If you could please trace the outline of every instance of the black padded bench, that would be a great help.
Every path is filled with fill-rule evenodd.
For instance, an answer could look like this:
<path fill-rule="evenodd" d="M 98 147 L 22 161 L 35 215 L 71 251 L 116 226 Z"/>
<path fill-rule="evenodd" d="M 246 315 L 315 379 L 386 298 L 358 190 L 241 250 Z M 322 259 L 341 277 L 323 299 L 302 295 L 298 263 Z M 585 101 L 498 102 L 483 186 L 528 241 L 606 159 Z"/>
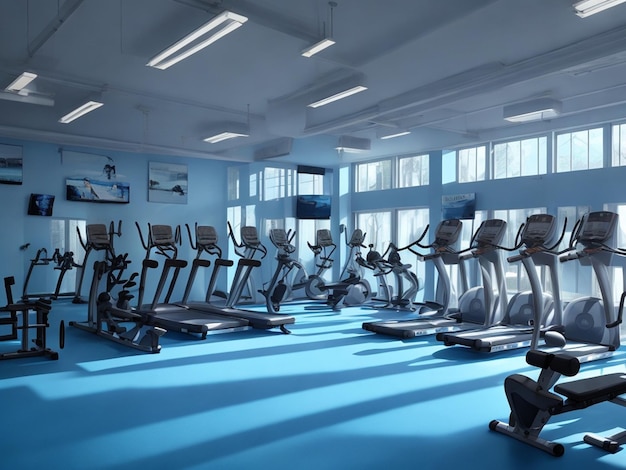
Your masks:
<path fill-rule="evenodd" d="M 570 400 L 581 403 L 585 403 L 585 407 L 604 401 L 608 401 L 626 393 L 626 373 L 614 373 L 608 375 L 593 377 L 555 385 L 554 391 L 566 397 Z"/>

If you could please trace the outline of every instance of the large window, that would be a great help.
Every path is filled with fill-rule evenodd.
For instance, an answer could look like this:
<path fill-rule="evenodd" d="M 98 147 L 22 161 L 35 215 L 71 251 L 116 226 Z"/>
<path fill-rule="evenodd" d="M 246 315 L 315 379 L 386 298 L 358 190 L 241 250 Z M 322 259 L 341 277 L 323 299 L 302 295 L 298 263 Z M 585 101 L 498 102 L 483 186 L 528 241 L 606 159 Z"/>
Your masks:
<path fill-rule="evenodd" d="M 303 173 L 298 173 L 298 194 L 305 195 L 320 195 L 324 194 L 324 175 Z"/>
<path fill-rule="evenodd" d="M 622 124 L 618 125 L 612 125 L 612 166 L 626 166 L 626 124 Z"/>
<path fill-rule="evenodd" d="M 556 157 L 555 162 L 556 168 L 556 172 L 565 172 L 591 169 L 603 167 L 603 128 L 594 128 L 568 133 L 557 134 L 556 139 Z"/>
<path fill-rule="evenodd" d="M 424 186 L 429 184 L 429 154 L 424 155 L 407 157 L 399 157 L 397 163 L 397 187 L 400 188 L 420 186 Z"/>
<path fill-rule="evenodd" d="M 389 159 L 374 162 L 364 163 L 356 165 L 356 192 L 360 192 L 381 190 L 390 189 L 392 185 L 392 161 Z"/>
<path fill-rule="evenodd" d="M 485 180 L 486 170 L 486 146 L 480 146 L 478 147 L 470 148 L 458 150 L 457 155 L 457 181 L 460 183 L 480 181 Z"/>
<path fill-rule="evenodd" d="M 505 236 L 500 245 L 513 248 L 517 242 L 516 237 L 522 225 L 530 215 L 543 213 L 547 212 L 545 208 L 530 208 L 528 209 L 504 210 L 498 210 L 494 211 L 494 218 L 505 220 L 507 223 L 507 230 Z M 518 292 L 530 290 L 530 284 L 527 273 L 521 262 L 514 263 L 505 263 L 505 278 L 507 291 L 509 295 Z M 544 273 L 542 268 L 541 273 Z"/>
<path fill-rule="evenodd" d="M 503 143 L 498 143 L 493 145 L 493 175 L 494 179 L 498 179 L 525 176 L 544 174 L 547 172 L 547 137 L 541 137 Z"/>
<path fill-rule="evenodd" d="M 264 191 L 263 198 L 265 201 L 277 199 L 285 197 L 285 169 L 279 168 L 265 168 L 263 173 Z"/>
<path fill-rule="evenodd" d="M 227 169 L 228 189 L 227 188 L 228 196 L 228 200 L 239 200 L 239 167 L 230 167 Z"/>

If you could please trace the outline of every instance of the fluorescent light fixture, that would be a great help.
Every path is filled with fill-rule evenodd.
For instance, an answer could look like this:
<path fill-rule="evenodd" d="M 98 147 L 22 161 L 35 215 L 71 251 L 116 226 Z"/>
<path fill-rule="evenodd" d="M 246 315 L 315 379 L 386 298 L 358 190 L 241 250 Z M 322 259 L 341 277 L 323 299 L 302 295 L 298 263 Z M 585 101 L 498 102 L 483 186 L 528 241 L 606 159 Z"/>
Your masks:
<path fill-rule="evenodd" d="M 341 152 L 352 153 L 361 153 L 369 151 L 371 148 L 371 143 L 370 139 L 348 136 L 340 136 L 338 144 L 335 149 Z"/>
<path fill-rule="evenodd" d="M 15 92 L 19 93 L 21 91 L 36 78 L 37 78 L 37 74 L 32 73 L 28 72 L 23 72 L 21 75 L 5 88 L 6 91 Z"/>
<path fill-rule="evenodd" d="M 238 28 L 249 19 L 247 17 L 233 13 L 229 11 L 225 11 L 199 28 L 175 43 L 151 59 L 146 65 L 163 70 L 179 62 L 213 43 Z M 210 36 L 194 45 L 191 44 L 214 30 L 216 30 Z M 221 29 L 215 29 L 221 27 Z"/>
<path fill-rule="evenodd" d="M 411 133 L 410 131 L 400 131 L 381 136 L 380 139 L 383 140 L 395 138 L 407 135 Z"/>
<path fill-rule="evenodd" d="M 584 0 L 574 4 L 573 6 L 577 15 L 582 18 L 584 18 L 600 12 L 625 2 L 626 0 Z"/>
<path fill-rule="evenodd" d="M 561 111 L 561 102 L 547 98 L 541 98 L 534 100 L 515 104 L 504 107 L 503 111 L 504 119 L 510 122 L 520 123 L 541 120 L 550 119 L 559 116 Z"/>
<path fill-rule="evenodd" d="M 329 38 L 326 38 L 309 47 L 302 51 L 301 55 L 308 58 L 335 44 L 335 41 Z"/>
<path fill-rule="evenodd" d="M 227 140 L 239 137 L 247 137 L 250 135 L 243 133 L 233 132 L 227 131 L 222 132 L 207 138 L 203 139 L 206 142 L 213 144 Z"/>
<path fill-rule="evenodd" d="M 62 117 L 59 121 L 61 123 L 67 124 L 92 111 L 104 105 L 102 102 L 94 101 L 89 101 Z"/>
<path fill-rule="evenodd" d="M 309 107 L 316 108 L 347 97 L 363 91 L 367 90 L 367 87 L 360 85 L 348 89 L 332 95 L 322 99 L 314 102 L 308 105 Z"/>

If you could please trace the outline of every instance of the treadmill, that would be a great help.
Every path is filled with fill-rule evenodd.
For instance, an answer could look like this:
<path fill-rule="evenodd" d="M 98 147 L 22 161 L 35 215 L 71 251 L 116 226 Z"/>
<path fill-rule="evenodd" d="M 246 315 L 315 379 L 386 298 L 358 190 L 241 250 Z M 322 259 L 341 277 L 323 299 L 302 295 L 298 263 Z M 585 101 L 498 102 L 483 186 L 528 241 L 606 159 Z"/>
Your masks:
<path fill-rule="evenodd" d="M 581 296 L 569 302 L 563 310 L 562 317 L 554 320 L 564 328 L 562 336 L 555 332 L 546 334 L 547 347 L 540 350 L 556 354 L 563 353 L 576 357 L 581 364 L 609 357 L 620 347 L 620 327 L 626 291 L 626 285 L 624 287 L 619 306 L 616 310 L 612 297 L 613 287 L 608 267 L 618 265 L 614 260 L 614 255 L 626 256 L 626 251 L 616 248 L 618 214 L 607 211 L 599 211 L 586 214 L 577 223 L 572 233 L 569 249 L 560 258 L 560 262 L 570 262 L 576 260 L 582 265 L 592 267 L 601 296 Z M 549 346 L 555 336 L 560 344 L 555 346 Z"/>
<path fill-rule="evenodd" d="M 149 324 L 163 328 L 167 330 L 201 335 L 204 340 L 209 333 L 219 333 L 241 331 L 249 329 L 249 321 L 242 318 L 206 313 L 170 302 L 170 298 L 181 269 L 187 266 L 187 261 L 177 259 L 177 246 L 180 242 L 180 231 L 178 227 L 175 233 L 170 225 L 154 225 L 148 224 L 148 239 L 144 239 L 140 226 L 136 223 L 142 245 L 146 251 L 146 256 L 143 260 L 139 287 L 137 312 L 147 317 Z M 158 261 L 149 258 L 153 249 L 156 253 L 165 257 L 164 263 L 152 302 L 148 304 L 144 303 L 145 288 L 148 270 L 158 268 Z M 167 283 L 167 293 L 163 302 L 159 302 Z M 168 283 L 171 272 L 171 279 Z"/>
<path fill-rule="evenodd" d="M 410 332 L 426 318 L 430 320 L 446 317 L 450 309 L 452 294 L 452 288 L 447 270 L 446 265 L 458 264 L 461 271 L 461 277 L 463 285 L 462 292 L 468 291 L 467 279 L 464 263 L 460 261 L 460 253 L 458 249 L 458 242 L 462 229 L 462 221 L 458 219 L 448 219 L 440 222 L 435 232 L 435 241 L 429 245 L 417 245 L 423 248 L 430 248 L 434 251 L 426 256 L 411 249 L 409 250 L 425 261 L 432 261 L 438 274 L 436 301 L 429 301 L 413 304 L 420 316 L 413 319 L 392 320 L 364 322 L 362 328 L 368 331 L 402 337 L 411 337 Z"/>
<path fill-rule="evenodd" d="M 422 336 L 432 335 L 442 332 L 466 330 L 482 326 L 490 326 L 498 321 L 504 310 L 501 302 L 496 305 L 491 282 L 491 267 L 502 264 L 499 245 L 506 231 L 506 222 L 500 219 L 490 219 L 483 222 L 474 234 L 470 248 L 461 252 L 456 252 L 441 247 L 432 255 L 440 277 L 449 290 L 449 278 L 444 265 L 458 263 L 462 268 L 464 260 L 476 258 L 480 264 L 483 281 L 483 286 L 466 289 L 459 299 L 459 310 L 454 312 L 445 307 L 441 314 L 427 315 L 411 320 L 404 320 L 369 322 L 363 324 L 364 329 L 377 333 L 406 339 Z M 457 229 L 460 233 L 460 226 L 457 221 L 439 228 L 436 235 L 441 237 L 441 244 L 454 238 Z M 498 285 L 502 286 L 504 281 L 501 269 L 495 268 Z"/>
<path fill-rule="evenodd" d="M 201 226 L 195 225 L 195 237 L 192 236 L 190 227 L 186 225 L 191 246 L 196 252 L 196 257 L 193 262 L 183 298 L 177 305 L 193 310 L 216 315 L 222 315 L 246 320 L 252 328 L 265 330 L 278 327 L 285 335 L 290 333 L 286 325 L 295 323 L 295 317 L 284 314 L 259 312 L 238 308 L 228 301 L 222 306 L 213 304 L 212 300 L 219 273 L 222 267 L 228 267 L 234 264 L 232 260 L 223 259 L 221 248 L 217 245 L 218 239 L 217 232 L 213 226 Z M 214 257 L 214 267 L 212 271 L 204 301 L 188 301 L 189 296 L 199 267 L 210 267 L 210 260 L 202 258 L 203 252 Z M 245 278 L 237 275 L 235 285 L 244 285 L 251 271 L 247 267 L 260 266 L 260 261 L 246 258 L 241 258 L 237 266 L 246 272 Z"/>
<path fill-rule="evenodd" d="M 518 293 L 510 300 L 502 321 L 489 327 L 457 332 L 438 333 L 436 338 L 447 346 L 459 345 L 481 352 L 495 352 L 528 347 L 535 349 L 546 331 L 559 328 L 552 324 L 556 318 L 561 318 L 561 304 L 558 274 L 559 255 L 558 247 L 565 233 L 565 224 L 559 237 L 556 228 L 556 218 L 548 214 L 536 214 L 529 217 L 520 229 L 516 248 L 520 249 L 519 254 L 508 258 L 509 262 L 521 261 L 527 274 L 532 290 Z M 536 266 L 546 266 L 549 270 L 552 289 L 552 296 L 544 292 L 537 271 Z"/>

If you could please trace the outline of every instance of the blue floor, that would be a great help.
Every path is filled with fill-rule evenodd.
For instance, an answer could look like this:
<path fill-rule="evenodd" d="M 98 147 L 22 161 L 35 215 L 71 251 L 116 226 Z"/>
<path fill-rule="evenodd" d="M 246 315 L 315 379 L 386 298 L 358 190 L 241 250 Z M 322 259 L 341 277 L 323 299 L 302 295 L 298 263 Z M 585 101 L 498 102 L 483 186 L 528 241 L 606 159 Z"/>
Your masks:
<path fill-rule="evenodd" d="M 508 408 L 502 385 L 506 375 L 522 372 L 536 378 L 536 372 L 525 363 L 523 350 L 485 356 L 459 347 L 445 348 L 432 338 L 402 341 L 362 331 L 361 324 L 374 318 L 397 318 L 407 314 L 348 308 L 340 312 L 304 310 L 301 304 L 282 310 L 297 316 L 291 335 L 255 330 L 209 336 L 205 341 L 181 334 L 168 333 L 163 337 L 161 354 L 144 354 L 67 326 L 66 344 L 57 361 L 35 358 L 0 361 L 0 469 L 240 469 L 257 468 L 288 469 L 437 469 L 444 468 L 483 469 L 626 468 L 625 450 L 612 456 L 581 442 L 585 431 L 604 433 L 626 428 L 626 409 L 607 403 L 584 410 L 555 417 L 543 436 L 566 445 L 565 457 L 557 458 L 488 430 L 489 420 L 508 418 Z M 58 321 L 84 320 L 86 307 L 58 300 L 51 313 L 50 347 L 58 349 Z M 580 376 L 626 370 L 623 351 L 610 359 L 585 366 Z M 0 347 L 16 349 L 17 345 L 5 342 Z"/>

